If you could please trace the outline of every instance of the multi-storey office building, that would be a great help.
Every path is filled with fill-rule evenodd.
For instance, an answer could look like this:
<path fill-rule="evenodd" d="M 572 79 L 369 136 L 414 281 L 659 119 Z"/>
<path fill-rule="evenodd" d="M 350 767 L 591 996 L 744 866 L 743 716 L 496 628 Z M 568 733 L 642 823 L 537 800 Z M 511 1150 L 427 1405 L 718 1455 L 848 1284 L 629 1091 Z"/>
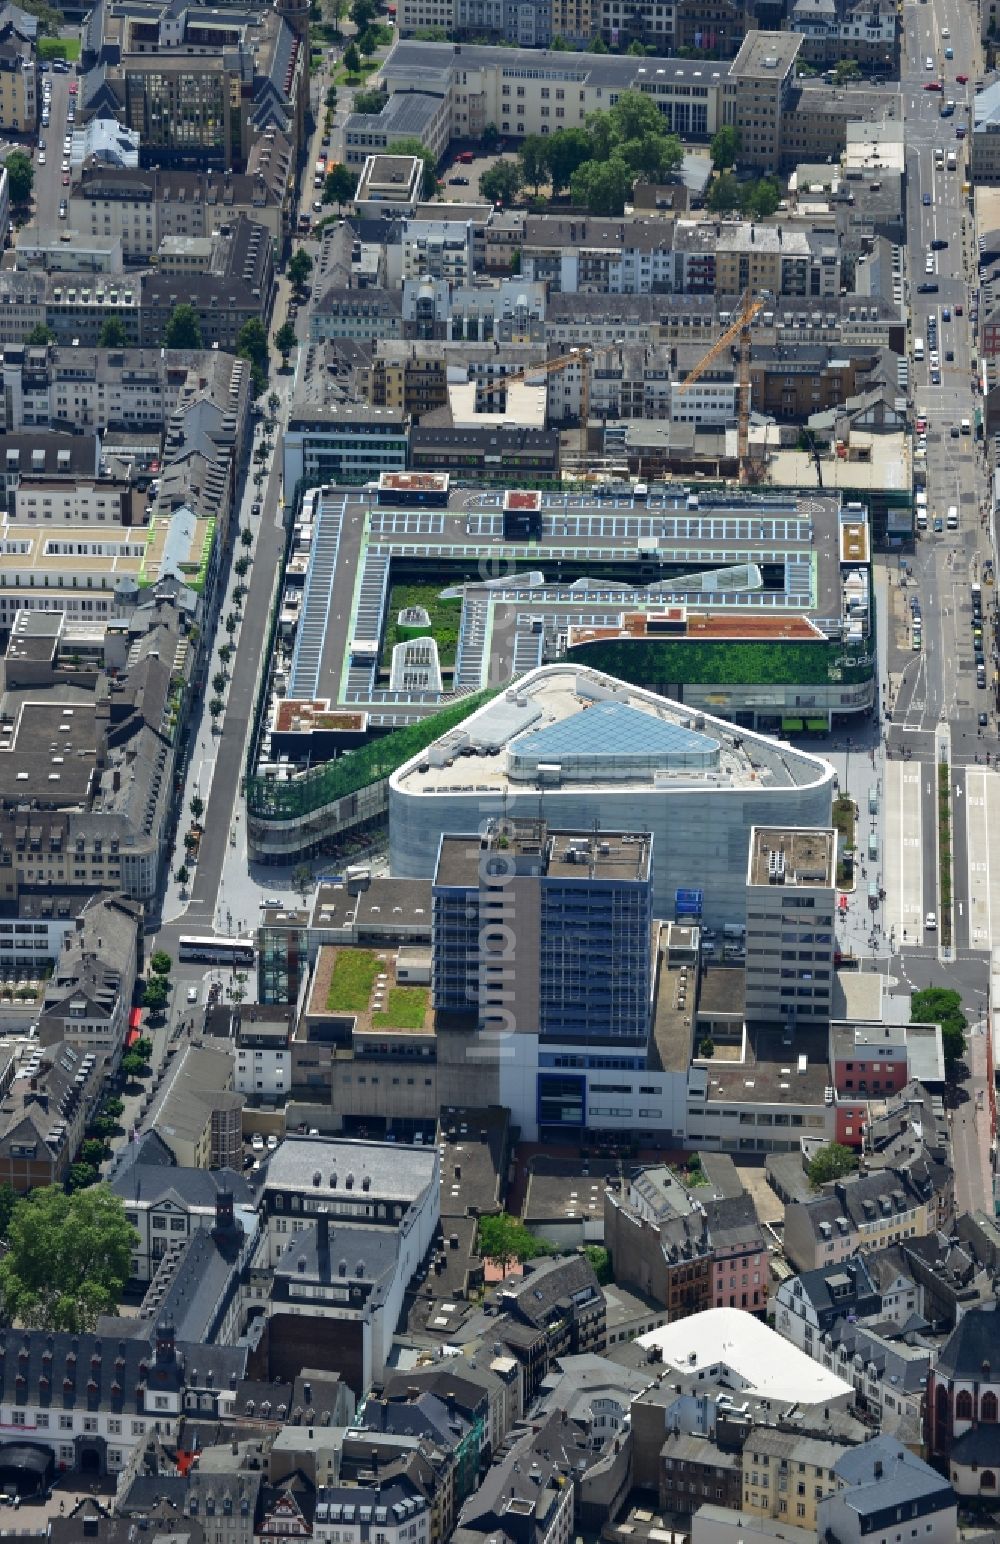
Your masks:
<path fill-rule="evenodd" d="M 747 878 L 746 1011 L 748 1019 L 793 1025 L 800 1017 L 813 1025 L 830 1020 L 834 971 L 837 833 L 831 828 L 805 829 L 761 827 L 751 833 Z"/>
<path fill-rule="evenodd" d="M 550 829 L 544 821 L 498 821 L 482 836 L 442 835 L 433 884 L 433 971 L 435 1007 L 445 1011 L 474 1012 L 484 1028 L 503 1022 L 516 1033 L 519 1026 L 553 1042 L 645 1042 L 648 1027 L 651 974 L 652 839 L 644 833 Z M 516 955 L 514 971 L 504 969 L 504 963 Z"/>

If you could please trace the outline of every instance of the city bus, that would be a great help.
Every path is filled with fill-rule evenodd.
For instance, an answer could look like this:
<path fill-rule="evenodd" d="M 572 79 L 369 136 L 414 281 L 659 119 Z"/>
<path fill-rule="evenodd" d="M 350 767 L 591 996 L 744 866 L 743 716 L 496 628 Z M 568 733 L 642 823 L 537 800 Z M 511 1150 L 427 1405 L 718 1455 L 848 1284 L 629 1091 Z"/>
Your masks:
<path fill-rule="evenodd" d="M 253 966 L 255 959 L 255 948 L 252 940 L 224 938 L 213 936 L 181 935 L 179 942 L 179 959 L 224 965 L 230 967 Z"/>

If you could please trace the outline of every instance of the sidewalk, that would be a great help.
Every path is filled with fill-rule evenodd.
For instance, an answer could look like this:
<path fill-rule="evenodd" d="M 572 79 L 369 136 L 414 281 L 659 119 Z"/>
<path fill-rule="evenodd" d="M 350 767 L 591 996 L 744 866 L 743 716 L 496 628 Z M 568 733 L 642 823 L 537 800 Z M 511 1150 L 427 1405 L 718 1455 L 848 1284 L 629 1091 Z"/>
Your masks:
<path fill-rule="evenodd" d="M 226 734 L 229 698 L 228 687 L 217 730 L 213 731 L 208 705 L 213 695 L 211 680 L 218 671 L 224 671 L 231 678 L 242 635 L 242 617 L 230 641 L 223 625 L 227 613 L 234 609 L 233 590 L 240 583 L 249 584 L 250 574 L 242 582 L 234 571 L 237 558 L 247 552 L 236 535 L 224 586 L 214 610 L 214 636 L 206 676 L 206 692 L 192 719 L 190 756 L 181 801 L 177 840 L 163 901 L 162 918 L 165 923 L 182 919 L 190 904 L 190 884 L 182 890 L 175 875 L 184 859 L 183 837 L 191 821 L 190 802 L 197 795 L 208 808 L 220 738 Z M 291 376 L 278 375 L 269 382 L 266 396 L 273 390 L 279 397 L 270 461 L 264 463 L 265 481 L 258 493 L 253 480 L 255 451 L 265 436 L 263 424 L 256 425 L 239 512 L 234 528 L 237 532 L 249 525 L 255 540 L 247 554 L 254 562 L 263 515 L 252 515 L 252 506 L 259 498 L 263 510 L 272 478 L 281 476 L 280 443 L 290 404 Z M 235 656 L 225 668 L 219 656 L 219 648 L 231 641 Z M 193 882 L 196 866 L 187 865 Z M 275 519 L 280 517 L 280 501 Z"/>

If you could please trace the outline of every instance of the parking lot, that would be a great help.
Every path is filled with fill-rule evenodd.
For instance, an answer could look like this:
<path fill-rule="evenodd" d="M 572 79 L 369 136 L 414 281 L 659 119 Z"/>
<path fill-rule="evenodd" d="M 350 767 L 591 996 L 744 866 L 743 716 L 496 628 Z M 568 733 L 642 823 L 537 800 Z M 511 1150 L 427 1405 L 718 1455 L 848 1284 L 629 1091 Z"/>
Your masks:
<path fill-rule="evenodd" d="M 476 201 L 480 198 L 479 187 L 479 177 L 499 160 L 516 161 L 517 157 L 513 152 L 500 155 L 477 156 L 469 165 L 452 160 L 439 174 L 441 196 L 448 202 Z M 465 179 L 460 182 L 452 182 L 454 178 Z"/>

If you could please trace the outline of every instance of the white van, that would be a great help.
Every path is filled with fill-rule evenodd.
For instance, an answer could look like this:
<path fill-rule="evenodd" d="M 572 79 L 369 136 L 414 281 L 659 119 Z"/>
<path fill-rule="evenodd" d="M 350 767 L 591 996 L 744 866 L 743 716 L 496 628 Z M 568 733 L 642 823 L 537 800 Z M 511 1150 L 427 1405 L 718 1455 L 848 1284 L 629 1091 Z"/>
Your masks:
<path fill-rule="evenodd" d="M 914 337 L 913 349 L 914 359 L 921 362 L 925 356 L 925 349 L 923 337 Z"/>
<path fill-rule="evenodd" d="M 928 501 L 926 489 L 919 489 L 916 494 L 915 499 L 916 505 L 918 509 L 922 508 L 926 510 Z"/>
<path fill-rule="evenodd" d="M 916 525 L 919 530 L 926 530 L 928 521 L 927 508 L 924 506 L 918 508 L 916 514 Z"/>
<path fill-rule="evenodd" d="M 946 526 L 949 531 L 954 531 L 958 529 L 959 525 L 959 518 L 958 507 L 953 505 L 948 508 L 946 519 Z"/>
<path fill-rule="evenodd" d="M 951 171 L 955 171 L 957 167 L 956 151 L 950 149 L 947 154 L 947 170 Z"/>

